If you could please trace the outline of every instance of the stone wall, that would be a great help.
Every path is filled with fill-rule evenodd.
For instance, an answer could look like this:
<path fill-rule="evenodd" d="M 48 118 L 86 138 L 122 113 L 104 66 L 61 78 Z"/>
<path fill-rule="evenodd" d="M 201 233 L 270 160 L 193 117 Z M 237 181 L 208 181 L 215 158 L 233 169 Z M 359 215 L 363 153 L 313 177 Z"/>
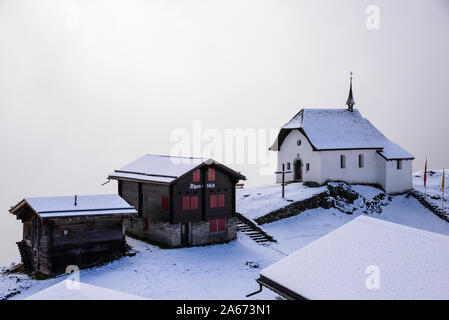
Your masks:
<path fill-rule="evenodd" d="M 442 219 L 448 222 L 449 222 L 449 214 L 446 212 L 442 210 L 441 206 L 436 205 L 431 203 L 427 201 L 426 197 L 423 193 L 416 190 L 412 190 L 409 194 L 408 196 L 412 196 L 417 199 L 420 203 L 431 211 L 436 215 Z"/>
<path fill-rule="evenodd" d="M 127 224 L 127 234 L 132 237 L 153 243 L 159 245 L 163 247 L 177 247 L 181 246 L 181 237 L 180 224 L 171 224 L 167 222 L 162 222 L 150 221 L 149 230 L 143 231 L 145 227 L 143 219 L 135 219 L 136 221 Z"/>
<path fill-rule="evenodd" d="M 287 206 L 267 214 L 261 217 L 254 219 L 256 223 L 260 225 L 272 222 L 289 217 L 297 215 L 302 212 L 306 210 L 317 208 L 321 206 L 325 198 L 329 196 L 329 191 L 325 191 L 312 197 L 301 201 L 294 202 Z"/>
<path fill-rule="evenodd" d="M 127 234 L 132 237 L 146 241 L 164 247 L 174 248 L 177 247 L 181 247 L 181 223 L 172 224 L 164 222 L 150 222 L 149 229 L 148 231 L 144 231 L 143 219 L 137 219 L 139 220 L 127 225 Z M 237 232 L 237 223 L 236 218 L 228 218 L 226 224 L 226 230 L 218 232 L 209 232 L 209 221 L 201 221 L 191 223 L 191 238 L 190 245 L 195 246 L 227 242 L 236 238 Z"/>
<path fill-rule="evenodd" d="M 209 222 L 207 221 L 194 222 L 191 226 L 192 227 L 191 234 L 191 245 L 203 245 L 217 243 L 221 243 L 229 241 L 235 239 L 237 234 L 237 223 L 236 218 L 229 218 L 226 222 L 226 230 L 218 232 L 209 232 Z"/>

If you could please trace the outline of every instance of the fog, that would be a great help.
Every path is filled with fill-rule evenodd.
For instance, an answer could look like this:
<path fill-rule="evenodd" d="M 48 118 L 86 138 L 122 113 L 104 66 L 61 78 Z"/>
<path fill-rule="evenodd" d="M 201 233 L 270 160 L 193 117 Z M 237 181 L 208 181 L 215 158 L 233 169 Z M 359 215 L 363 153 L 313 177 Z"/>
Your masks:
<path fill-rule="evenodd" d="M 445 0 L 346 1 L 252 0 L 220 0 L 72 1 L 0 0 L 0 171 L 3 182 L 0 187 L 0 265 L 19 259 L 15 242 L 21 240 L 21 224 L 7 210 L 24 197 L 116 192 L 115 182 L 101 186 L 109 172 L 146 153 L 167 154 L 173 144 L 168 137 L 179 128 L 191 130 L 194 121 L 201 121 L 203 129 L 277 129 L 303 107 L 344 107 L 348 92 L 350 70 L 354 72 L 354 96 L 357 108 L 385 135 L 415 155 L 414 170 L 422 170 L 427 156 L 429 168 L 449 167 L 449 149 L 446 141 L 449 100 L 449 2 Z M 234 166 L 248 177 L 247 186 L 274 182 L 274 176 L 260 175 L 256 164 L 241 164 Z M 367 27 L 368 5 L 375 5 L 379 10 L 378 30 Z"/>

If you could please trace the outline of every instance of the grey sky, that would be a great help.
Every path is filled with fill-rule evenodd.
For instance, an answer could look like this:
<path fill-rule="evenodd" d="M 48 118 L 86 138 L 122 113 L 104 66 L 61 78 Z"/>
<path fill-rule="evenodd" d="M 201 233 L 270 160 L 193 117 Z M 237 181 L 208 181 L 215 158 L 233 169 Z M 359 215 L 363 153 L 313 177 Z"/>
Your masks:
<path fill-rule="evenodd" d="M 169 134 L 176 128 L 190 129 L 194 120 L 201 120 L 204 128 L 278 128 L 303 107 L 344 107 L 348 91 L 348 72 L 354 71 L 354 96 L 357 108 L 384 134 L 416 156 L 414 170 L 422 170 L 426 155 L 431 168 L 449 167 L 449 149 L 446 142 L 449 101 L 449 0 L 344 1 L 252 0 L 68 1 L 0 0 L 0 170 L 3 182 L 0 187 L 1 265 L 19 257 L 15 243 L 21 236 L 21 225 L 6 210 L 24 197 L 115 192 L 115 183 L 100 187 L 108 172 L 146 153 L 168 153 L 170 149 Z M 380 30 L 368 30 L 365 25 L 367 5 L 377 5 L 380 10 Z M 252 185 L 272 182 L 274 177 L 258 177 L 256 166 L 239 166 Z"/>

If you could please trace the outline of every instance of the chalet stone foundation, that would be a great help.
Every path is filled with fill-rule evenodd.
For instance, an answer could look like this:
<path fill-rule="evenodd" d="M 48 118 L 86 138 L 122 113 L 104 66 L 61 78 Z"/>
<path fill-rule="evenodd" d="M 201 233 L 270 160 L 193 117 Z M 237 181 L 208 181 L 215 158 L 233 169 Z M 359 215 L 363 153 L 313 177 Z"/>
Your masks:
<path fill-rule="evenodd" d="M 215 232 L 209 232 L 209 221 L 203 221 L 192 223 L 191 244 L 194 245 L 202 245 L 209 244 L 226 242 L 232 240 L 236 238 L 237 230 L 237 225 L 236 218 L 229 218 L 226 223 L 227 225 L 225 231 Z"/>
<path fill-rule="evenodd" d="M 181 241 L 181 223 L 171 224 L 167 222 L 156 222 L 150 223 L 148 230 L 144 232 L 140 231 L 145 229 L 146 227 L 144 219 L 140 219 L 136 218 L 132 223 L 128 223 L 127 228 L 127 233 L 132 237 L 144 240 L 163 246 L 171 247 L 172 248 L 184 246 Z M 190 229 L 189 245 L 195 246 L 227 242 L 236 238 L 237 232 L 237 222 L 235 217 L 226 220 L 226 231 L 212 232 L 209 231 L 209 222 L 207 221 L 191 222 Z"/>

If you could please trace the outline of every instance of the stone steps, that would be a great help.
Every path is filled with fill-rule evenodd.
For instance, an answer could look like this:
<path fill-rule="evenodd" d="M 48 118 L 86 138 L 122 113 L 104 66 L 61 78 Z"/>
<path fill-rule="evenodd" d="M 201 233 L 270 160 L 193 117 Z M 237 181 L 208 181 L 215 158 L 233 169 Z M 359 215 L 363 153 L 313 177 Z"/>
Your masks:
<path fill-rule="evenodd" d="M 247 235 L 258 244 L 262 244 L 272 242 L 277 242 L 272 237 L 268 235 L 260 229 L 255 225 L 253 225 L 250 223 L 239 217 L 237 217 L 237 231 L 243 233 Z"/>

